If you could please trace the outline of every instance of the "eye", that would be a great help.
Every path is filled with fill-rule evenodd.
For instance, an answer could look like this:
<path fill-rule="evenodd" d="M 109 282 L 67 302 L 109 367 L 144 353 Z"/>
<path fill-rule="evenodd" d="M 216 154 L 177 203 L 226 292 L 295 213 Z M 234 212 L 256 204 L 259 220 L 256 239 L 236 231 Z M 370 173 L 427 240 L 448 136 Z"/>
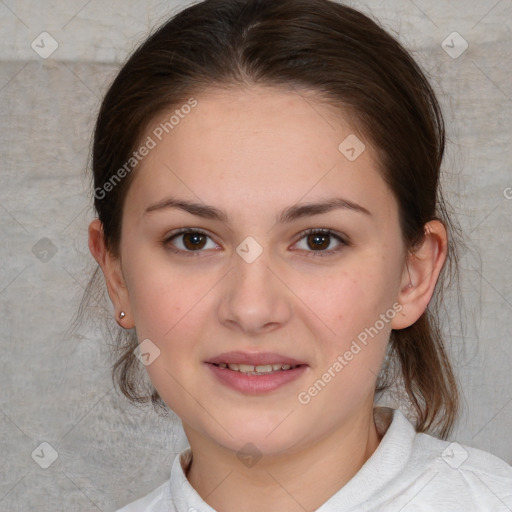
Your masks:
<path fill-rule="evenodd" d="M 330 254 L 338 251 L 348 244 L 341 236 L 327 229 L 312 229 L 301 233 L 301 237 L 295 245 L 299 250 L 303 250 L 309 252 L 316 252 L 318 256 L 327 255 L 324 253 Z"/>
<path fill-rule="evenodd" d="M 201 231 L 193 229 L 184 229 L 173 234 L 165 239 L 164 245 L 174 252 L 202 252 L 203 249 L 217 249 L 219 246 L 205 233 Z"/>

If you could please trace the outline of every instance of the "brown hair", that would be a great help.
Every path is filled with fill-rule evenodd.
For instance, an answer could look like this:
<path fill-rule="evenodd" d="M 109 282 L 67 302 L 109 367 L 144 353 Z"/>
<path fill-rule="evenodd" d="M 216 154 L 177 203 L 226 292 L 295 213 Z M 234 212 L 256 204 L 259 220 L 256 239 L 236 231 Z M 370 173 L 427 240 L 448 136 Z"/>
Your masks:
<path fill-rule="evenodd" d="M 112 187 L 104 187 L 126 163 L 156 117 L 212 86 L 244 86 L 255 84 L 292 88 L 298 91 L 312 91 L 350 116 L 356 128 L 377 151 L 382 174 L 397 200 L 403 236 L 409 250 L 422 239 L 426 222 L 438 218 L 453 232 L 440 189 L 439 178 L 445 143 L 444 121 L 436 97 L 424 74 L 409 53 L 375 21 L 354 9 L 329 0 L 206 0 L 181 11 L 152 34 L 128 59 L 111 85 L 102 103 L 95 130 L 92 159 L 95 193 L 94 204 L 103 227 L 107 246 L 114 254 L 118 253 L 124 200 L 134 173 L 128 173 Z M 414 411 L 417 431 L 436 431 L 442 438 L 447 436 L 458 414 L 459 399 L 456 381 L 445 350 L 439 324 L 438 307 L 448 272 L 456 275 L 456 257 L 452 240 L 449 249 L 448 263 L 443 270 L 433 299 L 420 319 L 407 329 L 392 331 L 387 364 L 383 366 L 377 392 L 400 380 Z M 155 404 L 163 404 L 155 389 L 147 397 L 140 390 L 141 366 L 132 352 L 138 343 L 133 331 L 117 335 L 119 357 L 113 368 L 113 380 L 127 397 L 135 402 L 151 401 Z"/>

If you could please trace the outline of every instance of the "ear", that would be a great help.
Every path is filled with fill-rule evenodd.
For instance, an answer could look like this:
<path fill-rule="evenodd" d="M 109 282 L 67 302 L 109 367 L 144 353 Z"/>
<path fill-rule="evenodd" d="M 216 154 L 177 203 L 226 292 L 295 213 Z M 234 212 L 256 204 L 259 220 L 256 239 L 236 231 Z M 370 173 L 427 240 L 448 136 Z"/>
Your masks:
<path fill-rule="evenodd" d="M 448 247 L 447 242 L 447 232 L 443 223 L 437 219 L 426 223 L 424 237 L 408 254 L 404 268 L 398 300 L 403 308 L 400 314 L 396 315 L 392 322 L 392 329 L 403 329 L 410 326 L 419 319 L 426 309 L 432 297 L 440 273 L 446 260 Z"/>
<path fill-rule="evenodd" d="M 133 317 L 131 311 L 129 298 L 122 271 L 120 258 L 115 256 L 106 246 L 102 224 L 99 219 L 95 219 L 90 223 L 88 232 L 89 236 L 89 249 L 94 258 L 102 269 L 109 295 L 115 311 L 115 319 L 120 326 L 126 329 L 134 328 Z M 126 314 L 121 320 L 120 315 L 121 311 Z"/>

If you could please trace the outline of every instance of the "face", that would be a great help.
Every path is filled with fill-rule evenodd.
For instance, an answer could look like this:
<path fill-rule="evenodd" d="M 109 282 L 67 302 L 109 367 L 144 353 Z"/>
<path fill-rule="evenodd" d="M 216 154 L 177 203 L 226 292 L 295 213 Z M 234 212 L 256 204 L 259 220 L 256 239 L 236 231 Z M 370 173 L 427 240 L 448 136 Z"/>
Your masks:
<path fill-rule="evenodd" d="M 243 90 L 214 90 L 197 97 L 198 105 L 158 142 L 140 164 L 125 200 L 119 261 L 139 342 L 148 339 L 159 349 L 159 355 L 146 369 L 163 400 L 182 418 L 187 434 L 196 435 L 233 451 L 250 442 L 267 454 L 309 445 L 350 423 L 353 418 L 371 409 L 376 381 L 393 324 L 403 274 L 404 250 L 396 201 L 380 175 L 375 154 L 366 140 L 364 152 L 340 144 L 355 133 L 345 117 L 309 95 L 268 88 L 255 88 Z"/>

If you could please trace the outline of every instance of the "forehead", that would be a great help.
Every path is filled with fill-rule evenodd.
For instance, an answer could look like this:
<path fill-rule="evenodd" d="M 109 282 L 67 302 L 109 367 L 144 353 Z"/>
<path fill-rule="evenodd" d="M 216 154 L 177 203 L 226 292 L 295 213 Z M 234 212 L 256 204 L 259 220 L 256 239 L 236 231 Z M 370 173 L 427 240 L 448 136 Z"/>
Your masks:
<path fill-rule="evenodd" d="M 338 192 L 358 202 L 373 194 L 373 201 L 389 199 L 389 192 L 378 171 L 378 163 L 369 142 L 356 132 L 346 116 L 311 93 L 264 87 L 254 87 L 246 89 L 218 89 L 196 96 L 197 105 L 191 109 L 183 109 L 173 118 L 172 129 L 169 121 L 180 107 L 176 106 L 156 119 L 150 126 L 144 138 L 151 137 L 156 144 L 138 167 L 129 194 L 142 208 L 144 202 L 157 199 L 167 193 L 180 193 L 189 198 L 198 199 L 208 204 L 216 204 L 234 197 L 254 198 L 260 207 L 286 206 L 301 199 L 322 199 Z"/>

